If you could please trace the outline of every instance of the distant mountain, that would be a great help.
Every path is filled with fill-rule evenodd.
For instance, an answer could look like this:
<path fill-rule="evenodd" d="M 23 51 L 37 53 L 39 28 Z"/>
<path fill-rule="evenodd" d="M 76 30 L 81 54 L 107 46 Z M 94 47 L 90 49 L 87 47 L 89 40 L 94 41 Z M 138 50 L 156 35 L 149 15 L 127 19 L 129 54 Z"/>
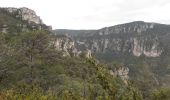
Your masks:
<path fill-rule="evenodd" d="M 170 25 L 166 25 L 157 23 L 149 23 L 141 21 L 136 21 L 134 22 L 133 22 L 107 27 L 97 30 L 58 30 L 60 29 L 54 30 L 55 34 L 67 34 L 68 37 L 72 38 L 73 43 L 74 45 L 73 47 L 78 51 L 82 51 L 86 49 L 90 50 L 96 57 L 102 61 L 112 62 L 115 61 L 119 62 L 124 64 L 130 68 L 130 72 L 132 76 L 140 76 L 140 74 L 144 74 L 148 69 L 151 74 L 150 78 L 156 82 L 158 79 L 160 83 L 157 82 L 160 86 L 160 84 L 169 85 L 170 79 L 169 81 L 170 69 L 170 61 L 169 63 L 170 57 Z M 146 68 L 143 66 L 147 66 Z"/>
<path fill-rule="evenodd" d="M 54 32 L 57 34 L 66 34 L 71 37 L 75 40 L 76 48 L 78 49 L 82 49 L 78 47 L 80 46 L 84 46 L 91 50 L 94 53 L 99 53 L 106 54 L 110 52 L 118 54 L 127 54 L 139 57 L 143 55 L 147 57 L 159 57 L 164 53 L 168 52 L 169 48 L 166 48 L 168 44 L 164 43 L 169 41 L 167 37 L 168 36 L 170 35 L 170 26 L 168 25 L 159 24 L 155 23 L 146 23 L 141 21 L 137 21 L 137 22 L 128 23 L 104 28 L 97 30 L 55 30 Z"/>
<path fill-rule="evenodd" d="M 81 36 L 87 34 L 91 34 L 95 32 L 97 30 L 76 30 L 62 29 L 59 29 L 52 31 L 57 34 L 55 35 L 64 35 L 62 34 L 66 35 L 67 34 L 72 37 L 79 36 L 80 35 Z"/>

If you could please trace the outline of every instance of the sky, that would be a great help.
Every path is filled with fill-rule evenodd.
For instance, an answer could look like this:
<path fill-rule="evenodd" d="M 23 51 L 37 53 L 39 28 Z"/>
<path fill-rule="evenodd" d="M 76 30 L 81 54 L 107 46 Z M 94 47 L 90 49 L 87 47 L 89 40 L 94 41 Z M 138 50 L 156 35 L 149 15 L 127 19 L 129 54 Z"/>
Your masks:
<path fill-rule="evenodd" d="M 0 7 L 26 7 L 31 9 L 35 11 L 38 16 L 40 16 L 44 23 L 53 27 L 53 29 L 99 29 L 103 27 L 111 26 L 124 23 L 135 21 L 158 22 L 156 23 L 170 24 L 170 0 L 0 0 Z"/>

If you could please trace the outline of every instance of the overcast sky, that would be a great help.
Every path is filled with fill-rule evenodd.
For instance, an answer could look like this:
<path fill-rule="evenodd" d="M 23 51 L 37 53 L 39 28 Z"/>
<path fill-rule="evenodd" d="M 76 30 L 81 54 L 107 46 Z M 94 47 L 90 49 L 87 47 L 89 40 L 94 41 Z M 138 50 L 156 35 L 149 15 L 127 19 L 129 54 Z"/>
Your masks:
<path fill-rule="evenodd" d="M 107 26 L 112 26 L 117 24 L 129 22 L 134 21 L 159 22 L 158 23 L 170 24 L 170 0 L 0 0 L 0 7 L 27 7 L 36 11 L 37 15 L 40 16 L 44 23 L 48 25 L 52 25 L 53 29 L 98 29 Z"/>

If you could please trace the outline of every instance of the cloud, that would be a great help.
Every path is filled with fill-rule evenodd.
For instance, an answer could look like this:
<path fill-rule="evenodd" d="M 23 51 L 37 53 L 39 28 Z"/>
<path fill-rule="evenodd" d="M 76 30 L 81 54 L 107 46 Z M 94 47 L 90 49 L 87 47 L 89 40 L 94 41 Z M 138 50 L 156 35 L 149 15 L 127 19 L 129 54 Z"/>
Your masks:
<path fill-rule="evenodd" d="M 54 29 L 55 28 L 59 29 L 59 28 L 80 29 L 96 29 L 101 28 L 107 26 L 111 26 L 117 24 L 134 21 L 141 20 L 151 22 L 165 23 L 168 24 L 170 23 L 170 14 L 168 14 L 168 10 L 170 9 L 170 1 L 168 0 L 0 0 L 1 3 L 0 6 L 7 6 L 20 7 L 24 7 L 22 6 L 28 7 L 36 11 L 39 16 L 43 19 L 43 21 L 49 25 L 52 25 Z"/>

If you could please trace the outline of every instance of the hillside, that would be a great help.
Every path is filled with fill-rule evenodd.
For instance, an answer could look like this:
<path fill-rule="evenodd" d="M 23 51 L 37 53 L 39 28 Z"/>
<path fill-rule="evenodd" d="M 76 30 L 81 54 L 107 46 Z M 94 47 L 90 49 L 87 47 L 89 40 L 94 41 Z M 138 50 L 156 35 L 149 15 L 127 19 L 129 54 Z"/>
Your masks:
<path fill-rule="evenodd" d="M 33 10 L 23 7 L 24 8 L 13 8 L 9 7 L 7 8 L 0 8 L 0 31 L 4 33 L 11 33 L 16 34 L 14 33 L 24 32 L 32 30 L 43 29 L 50 29 L 50 27 L 45 25 L 46 24 L 43 24 L 41 20 L 36 14 Z"/>
<path fill-rule="evenodd" d="M 50 26 L 45 25 L 39 16 L 32 10 L 28 8 L 13 8 L 10 7 L 6 8 L 0 8 L 0 99 L 5 100 L 24 100 L 22 99 L 31 100 L 144 100 L 154 100 L 158 98 L 169 98 L 169 88 L 165 89 L 163 88 L 169 86 L 169 73 L 168 69 L 169 65 L 169 32 L 170 30 L 169 25 L 164 25 L 155 23 L 135 22 L 118 25 L 97 30 L 56 30 L 52 31 Z"/>
<path fill-rule="evenodd" d="M 65 31 L 61 30 L 54 30 L 55 34 L 61 33 L 65 32 L 65 35 L 67 32 L 67 36 L 72 38 L 74 42 L 74 48 L 76 48 L 77 52 L 83 51 L 83 50 L 87 49 L 91 51 L 93 55 L 95 55 L 100 61 L 110 63 L 115 62 L 120 63 L 126 66 L 130 69 L 130 73 L 129 74 L 132 79 L 138 80 L 138 84 L 143 84 L 143 82 L 147 84 L 152 84 L 158 86 L 165 86 L 165 87 L 169 86 L 169 81 L 170 83 L 169 77 L 170 73 L 169 69 L 170 63 L 169 64 L 170 56 L 170 44 L 169 46 L 170 40 L 170 25 L 161 24 L 157 23 L 149 23 L 141 21 L 135 21 L 137 22 L 133 22 L 107 27 L 97 30 L 90 31 L 86 30 L 74 30 L 74 32 L 78 35 L 74 35 L 73 30 L 68 31 L 70 30 Z M 140 79 L 143 78 L 143 80 Z"/>

